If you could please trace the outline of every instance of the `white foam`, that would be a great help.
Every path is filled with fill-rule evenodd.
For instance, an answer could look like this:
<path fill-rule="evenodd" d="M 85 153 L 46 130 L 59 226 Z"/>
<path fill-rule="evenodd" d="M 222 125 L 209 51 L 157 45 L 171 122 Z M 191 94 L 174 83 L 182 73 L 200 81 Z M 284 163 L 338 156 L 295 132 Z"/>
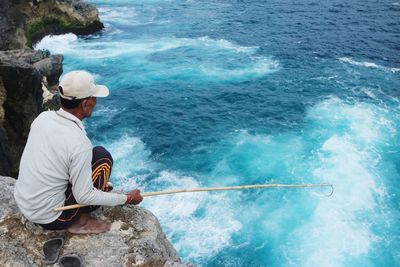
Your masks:
<path fill-rule="evenodd" d="M 147 12 L 143 15 L 138 14 L 135 7 L 120 6 L 122 7 L 115 6 L 111 8 L 107 7 L 99 8 L 100 16 L 102 21 L 106 23 L 107 26 L 112 27 L 115 23 L 118 27 L 118 25 L 122 25 L 126 26 L 127 25 L 132 26 L 153 24 L 164 24 L 169 22 L 166 20 L 161 20 L 155 21 L 155 15 L 156 17 L 155 11 L 157 10 L 147 9 L 144 11 Z"/>
<path fill-rule="evenodd" d="M 348 63 L 352 65 L 364 67 L 371 68 L 375 68 L 380 69 L 386 71 L 395 73 L 400 71 L 400 68 L 393 68 L 382 66 L 372 62 L 361 62 L 353 60 L 351 57 L 340 57 L 339 60 L 343 62 Z"/>
<path fill-rule="evenodd" d="M 349 141 L 347 137 L 333 136 L 324 143 L 320 154 L 321 167 L 314 170 L 314 176 L 318 177 L 335 185 L 335 194 L 329 199 L 323 199 L 317 206 L 311 219 L 304 225 L 292 234 L 301 240 L 301 251 L 296 252 L 307 256 L 302 259 L 304 266 L 343 266 L 347 257 L 354 257 L 367 255 L 373 244 L 376 237 L 372 232 L 367 221 L 360 224 L 360 220 L 356 217 L 358 212 L 371 212 L 376 208 L 374 198 L 374 192 L 379 190 L 375 183 L 375 178 L 368 168 L 364 166 L 362 151 L 360 151 Z"/>
<path fill-rule="evenodd" d="M 146 198 L 142 205 L 150 210 L 158 217 L 163 228 L 170 240 L 174 240 L 174 247 L 178 249 L 181 255 L 188 259 L 194 259 L 198 262 L 211 257 L 231 244 L 231 235 L 241 228 L 241 224 L 237 221 L 232 204 L 224 194 L 200 193 L 184 193 L 175 195 L 151 197 Z M 160 172 L 155 179 L 146 179 L 151 175 L 155 175 L 157 169 L 156 165 L 150 158 L 150 152 L 139 138 L 125 135 L 117 140 L 110 143 L 106 146 L 114 157 L 113 180 L 117 191 L 127 191 L 137 187 L 145 192 L 172 189 L 191 188 L 202 187 L 193 177 L 181 175 L 175 172 L 165 170 Z M 220 215 L 224 213 L 224 221 L 220 221 Z"/>
<path fill-rule="evenodd" d="M 142 187 L 144 180 L 154 169 L 154 164 L 150 158 L 151 152 L 147 150 L 145 145 L 139 138 L 126 135 L 124 135 L 117 140 L 110 143 L 106 146 L 112 155 L 114 160 L 114 165 L 112 178 L 112 182 L 116 185 L 116 189 L 122 191 L 128 191 L 134 188 Z"/>
<path fill-rule="evenodd" d="M 225 80 L 234 79 L 243 79 L 261 76 L 279 69 L 279 62 L 268 57 L 255 55 L 257 47 L 252 47 L 240 46 L 226 40 L 214 40 L 206 36 L 197 38 L 181 38 L 167 37 L 155 39 L 149 38 L 139 39 L 132 41 L 116 41 L 110 42 L 96 41 L 99 39 L 93 39 L 89 41 L 79 41 L 75 35 L 71 34 L 45 37 L 36 47 L 49 49 L 53 53 L 61 53 L 67 56 L 88 60 L 88 62 L 99 60 L 124 58 L 131 62 L 130 67 L 133 68 L 137 66 L 141 68 L 143 77 L 147 77 L 145 72 L 141 66 L 148 66 L 152 73 L 148 77 L 154 77 L 154 69 L 152 69 L 153 63 L 155 68 L 160 68 L 160 64 L 174 64 L 175 68 L 163 68 L 162 76 L 168 79 L 169 76 L 201 75 L 211 79 Z M 184 48 L 191 53 L 196 53 L 200 59 L 200 65 L 193 61 L 193 64 L 182 56 L 166 60 L 166 62 L 152 62 L 150 55 L 170 51 L 178 48 Z M 231 62 L 225 62 L 222 58 L 229 58 Z M 192 57 L 189 53 L 188 57 Z"/>
<path fill-rule="evenodd" d="M 229 80 L 233 79 L 236 77 L 243 78 L 243 76 L 258 76 L 266 74 L 272 72 L 276 71 L 279 67 L 277 61 L 265 58 L 259 57 L 251 63 L 244 67 L 240 67 L 233 69 L 228 69 L 220 67 L 213 66 L 207 65 L 201 65 L 200 68 L 204 75 L 212 77 L 218 77 Z"/>
<path fill-rule="evenodd" d="M 385 108 L 365 103 L 356 103 L 352 105 L 348 104 L 337 98 L 334 97 L 317 105 L 316 105 L 314 109 L 310 111 L 308 118 L 319 121 L 322 123 L 329 123 L 330 128 L 342 123 L 346 123 L 350 131 L 347 133 L 356 140 L 365 144 L 371 142 L 376 142 L 383 139 L 382 138 L 395 130 L 395 125 L 391 120 L 387 118 L 388 112 Z M 394 136 L 391 133 L 390 136 Z"/>
<path fill-rule="evenodd" d="M 76 44 L 78 40 L 77 35 L 70 33 L 67 34 L 59 35 L 53 35 L 46 36 L 39 42 L 35 45 L 34 44 L 34 49 L 48 49 L 50 50 L 52 54 L 62 54 L 73 53 L 76 47 Z"/>
<path fill-rule="evenodd" d="M 194 39 L 187 39 L 188 41 L 192 43 L 192 45 L 207 46 L 218 47 L 224 49 L 233 50 L 239 53 L 253 53 L 259 48 L 256 46 L 240 46 L 233 43 L 229 41 L 224 39 L 220 39 L 216 40 L 212 39 L 207 36 L 203 36 L 205 37 L 201 37 Z"/>
<path fill-rule="evenodd" d="M 137 15 L 136 9 L 132 7 L 128 7 L 124 6 L 125 7 L 117 7 L 109 8 L 107 7 L 99 8 L 100 18 L 101 16 L 102 21 L 108 22 L 109 21 L 116 22 L 122 24 L 132 24 L 135 22 L 135 18 Z"/>
<path fill-rule="evenodd" d="M 185 193 L 173 195 L 147 198 L 144 205 L 154 213 L 159 219 L 170 240 L 174 240 L 174 246 L 187 260 L 194 259 L 198 262 L 205 258 L 210 258 L 216 253 L 229 246 L 231 242 L 231 235 L 240 230 L 241 224 L 237 220 L 232 205 L 223 193 L 218 194 L 206 193 Z M 201 186 L 194 178 L 180 175 L 176 173 L 164 170 L 154 182 L 157 184 L 169 189 L 186 188 L 195 188 Z M 200 209 L 204 214 L 196 214 Z M 224 219 L 220 220 L 223 213 Z"/>
<path fill-rule="evenodd" d="M 255 52 L 256 47 L 252 47 L 238 46 L 224 39 L 216 40 L 211 39 L 206 36 L 192 39 L 190 38 L 175 38 L 167 37 L 156 39 L 139 39 L 134 42 L 125 42 L 119 41 L 103 43 L 105 42 L 99 42 L 81 43 L 80 51 L 75 51 L 76 54 L 83 54 L 87 58 L 113 58 L 132 53 L 141 53 L 147 55 L 152 53 L 164 51 L 182 47 L 195 47 L 219 49 L 240 53 L 251 54 Z M 47 36 L 34 47 L 38 49 L 51 49 L 52 51 L 71 52 L 77 49 L 75 48 L 77 37 L 73 34 L 64 34 L 66 35 Z M 56 50 L 57 46 L 61 50 Z M 259 58 L 265 60 L 265 59 L 261 57 Z"/>
<path fill-rule="evenodd" d="M 349 260 L 358 260 L 367 257 L 381 238 L 376 235 L 370 221 L 376 221 L 375 211 L 383 209 L 381 199 L 386 195 L 379 172 L 381 156 L 380 146 L 395 136 L 391 130 L 393 123 L 386 109 L 367 103 L 347 103 L 337 98 L 331 98 L 313 107 L 305 120 L 306 126 L 300 138 L 295 135 L 290 134 L 283 138 L 258 135 L 254 136 L 244 131 L 239 131 L 241 141 L 232 143 L 247 149 L 254 146 L 257 150 L 252 149 L 252 155 L 257 155 L 256 159 L 245 162 L 248 169 L 257 169 L 257 175 L 264 170 L 256 168 L 268 164 L 276 168 L 283 167 L 288 168 L 287 173 L 292 173 L 296 178 L 296 183 L 301 183 L 301 174 L 309 179 L 313 177 L 315 183 L 326 182 L 334 184 L 335 191 L 331 197 L 325 198 L 311 190 L 308 197 L 291 197 L 289 192 L 279 203 L 273 201 L 266 207 L 262 198 L 256 199 L 256 208 L 246 208 L 246 212 L 257 218 L 260 232 L 264 232 L 268 241 L 276 242 L 280 245 L 274 248 L 274 258 L 284 258 L 283 266 L 346 266 Z M 237 153 L 243 149 L 234 146 L 231 153 Z M 232 157 L 238 161 L 242 155 L 234 154 Z M 293 229 L 288 221 L 296 221 Z M 260 213 L 266 211 L 264 222 Z M 232 170 L 224 169 L 225 173 Z M 304 149 L 313 149 L 308 152 Z"/>
<path fill-rule="evenodd" d="M 368 96 L 369 97 L 373 99 L 377 98 L 376 97 L 375 92 L 374 94 L 374 89 L 366 87 L 363 87 L 359 88 L 354 88 L 351 90 L 355 93 L 361 92 Z"/>
<path fill-rule="evenodd" d="M 379 239 L 374 233 L 369 220 L 376 209 L 381 209 L 379 198 L 385 196 L 385 188 L 382 188 L 377 167 L 380 161 L 379 151 L 378 147 L 388 138 L 392 135 L 386 110 L 370 104 L 362 103 L 348 104 L 337 98 L 332 98 L 321 103 L 312 108 L 308 117 L 316 126 L 313 131 L 324 129 L 325 140 L 317 151 L 318 158 L 314 164 L 315 168 L 310 170 L 317 180 L 334 184 L 335 192 L 330 198 L 322 199 L 314 199 L 317 203 L 312 215 L 305 224 L 295 230 L 291 235 L 288 242 L 284 247 L 285 257 L 289 266 L 345 266 L 348 259 L 366 257 Z M 360 218 L 359 214 L 368 214 L 367 219 Z M 345 127 L 344 132 L 339 130 Z M 327 134 L 332 131 L 332 135 Z"/>
<path fill-rule="evenodd" d="M 105 42 L 83 42 L 78 44 L 76 35 L 72 34 L 64 34 L 66 35 L 47 36 L 34 47 L 37 49 L 48 49 L 53 53 L 60 53 L 72 55 L 77 57 L 79 56 L 83 56 L 87 59 L 96 59 L 117 58 L 124 55 L 134 54 L 138 54 L 138 56 L 145 56 L 151 53 L 163 51 L 180 47 L 188 43 L 187 39 L 162 38 L 158 40 L 148 39 L 137 40 L 136 42 L 121 42 L 117 41 L 104 43 Z"/>
<path fill-rule="evenodd" d="M 111 122 L 112 119 L 118 114 L 125 112 L 126 109 L 124 108 L 120 108 L 108 106 L 99 106 L 97 104 L 94 112 L 92 115 L 92 117 L 100 117 L 106 121 L 107 122 Z M 95 80 L 97 81 L 98 79 L 95 74 Z"/>
<path fill-rule="evenodd" d="M 193 38 L 181 38 L 167 37 L 156 39 L 145 39 L 137 40 L 137 45 L 135 43 L 133 47 L 141 48 L 138 51 L 143 52 L 151 53 L 164 51 L 174 49 L 181 47 L 207 48 L 214 49 L 219 49 L 236 52 L 237 53 L 254 53 L 257 47 L 250 47 L 240 46 L 236 45 L 231 42 L 222 39 L 214 40 L 206 36 L 192 39 Z M 119 46 L 123 43 L 118 43 Z"/>

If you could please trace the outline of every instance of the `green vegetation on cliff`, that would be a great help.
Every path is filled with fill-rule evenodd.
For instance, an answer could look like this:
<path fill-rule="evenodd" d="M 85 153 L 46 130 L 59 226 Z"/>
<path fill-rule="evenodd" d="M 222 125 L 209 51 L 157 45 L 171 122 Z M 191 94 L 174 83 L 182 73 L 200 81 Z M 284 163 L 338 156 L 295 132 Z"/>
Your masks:
<path fill-rule="evenodd" d="M 83 29 L 88 26 L 78 22 L 65 21 L 54 18 L 44 18 L 40 20 L 28 23 L 25 29 L 26 44 L 28 47 L 32 47 L 33 42 L 43 37 L 49 33 L 57 34 L 71 30 L 71 31 L 79 29 Z"/>

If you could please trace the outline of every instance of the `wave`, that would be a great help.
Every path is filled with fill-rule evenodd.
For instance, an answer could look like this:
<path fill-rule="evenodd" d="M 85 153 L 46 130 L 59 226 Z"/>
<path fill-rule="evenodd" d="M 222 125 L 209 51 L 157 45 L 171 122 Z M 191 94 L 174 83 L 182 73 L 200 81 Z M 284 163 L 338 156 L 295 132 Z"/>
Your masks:
<path fill-rule="evenodd" d="M 269 57 L 257 55 L 258 47 L 246 46 L 241 46 L 223 39 L 215 40 L 208 37 L 188 38 L 180 38 L 170 37 L 139 39 L 132 41 L 122 41 L 98 42 L 94 39 L 83 42 L 73 34 L 68 34 L 57 36 L 47 36 L 34 47 L 38 49 L 48 49 L 53 53 L 61 53 L 71 60 L 85 60 L 88 65 L 103 66 L 111 70 L 117 61 L 121 70 L 120 75 L 130 73 L 134 74 L 131 82 L 144 83 L 151 81 L 178 79 L 189 81 L 240 81 L 260 77 L 279 69 L 279 62 Z M 120 76 L 119 81 L 123 80 Z"/>
<path fill-rule="evenodd" d="M 264 183 L 334 183 L 335 191 L 332 197 L 324 198 L 326 192 L 318 190 L 287 191 L 281 192 L 273 190 L 248 193 L 246 203 L 235 197 L 230 200 L 234 203 L 241 203 L 241 211 L 245 210 L 245 218 L 240 218 L 239 211 L 235 211 L 241 224 L 247 226 L 240 231 L 241 239 L 251 240 L 249 245 L 239 250 L 258 257 L 265 263 L 269 261 L 263 255 L 265 251 L 258 252 L 253 248 L 257 243 L 278 244 L 279 246 L 268 250 L 274 259 L 282 259 L 274 264 L 285 266 L 347 266 L 349 262 L 359 262 L 360 267 L 369 265 L 366 255 L 375 255 L 381 253 L 379 249 L 388 245 L 386 241 L 396 226 L 382 226 L 385 222 L 397 220 L 396 213 L 388 204 L 388 190 L 386 177 L 397 177 L 394 162 L 385 158 L 385 154 L 392 150 L 397 141 L 399 114 L 382 107 L 366 103 L 349 103 L 334 97 L 318 103 L 308 111 L 304 126 L 300 132 L 291 132 L 274 135 L 255 135 L 240 130 L 237 135 L 227 143 L 221 144 L 222 155 L 213 155 L 220 159 L 210 176 L 219 176 L 218 180 L 239 184 Z M 384 234 L 375 232 L 376 227 L 387 227 Z M 238 245 L 242 240 L 234 240 L 232 246 Z M 218 146 L 213 146 L 213 151 L 219 151 Z M 237 177 L 233 180 L 227 180 L 227 177 Z M 387 165 L 393 172 L 388 174 Z"/>
<path fill-rule="evenodd" d="M 243 253 L 257 256 L 263 263 L 267 262 L 266 256 L 281 260 L 274 263 L 284 266 L 346 266 L 349 261 L 358 262 L 360 266 L 368 265 L 368 255 L 383 253 L 376 250 L 386 247 L 393 227 L 397 227 L 396 211 L 386 204 L 390 189 L 386 185 L 388 177 L 398 177 L 396 167 L 386 167 L 394 164 L 384 156 L 396 143 L 400 119 L 398 112 L 368 103 L 349 103 L 333 96 L 308 109 L 304 126 L 300 131 L 269 135 L 251 134 L 244 130 L 238 131 L 231 137 L 212 147 L 206 161 L 214 162 L 210 172 L 201 174 L 202 178 L 157 164 L 151 157 L 151 152 L 143 141 L 136 137 L 124 135 L 117 139 L 108 141 L 106 145 L 114 157 L 113 182 L 122 192 L 137 187 L 146 192 L 195 187 L 266 183 L 334 183 L 335 191 L 332 197 L 324 198 L 325 192 L 317 189 L 307 190 L 263 190 L 231 192 L 179 194 L 146 198 L 142 205 L 152 211 L 158 218 L 164 230 L 182 258 L 200 265 L 209 263 L 227 249 L 234 251 L 225 262 L 242 265 L 244 261 L 240 257 Z M 374 229 L 378 226 L 386 229 L 378 234 Z M 277 242 L 280 246 L 270 247 Z"/>
<path fill-rule="evenodd" d="M 258 47 L 248 47 L 236 45 L 224 39 L 216 40 L 210 38 L 206 36 L 192 39 L 190 38 L 170 38 L 144 39 L 136 40 L 136 42 L 126 42 L 118 41 L 103 43 L 92 42 L 86 43 L 80 43 L 78 37 L 74 34 L 70 33 L 68 34 L 49 36 L 45 37 L 35 45 L 34 49 L 49 49 L 55 53 L 62 53 L 74 55 L 84 55 L 85 57 L 94 59 L 99 58 L 112 58 L 133 53 L 140 53 L 146 55 L 157 52 L 160 52 L 181 47 L 192 47 L 218 49 L 241 53 L 253 54 Z M 77 51 L 80 47 L 82 51 Z"/>
<path fill-rule="evenodd" d="M 380 218 L 379 211 L 386 208 L 380 205 L 386 194 L 386 189 L 381 178 L 384 174 L 382 153 L 389 143 L 393 141 L 397 133 L 392 117 L 388 114 L 386 109 L 364 103 L 349 104 L 336 98 L 332 98 L 317 105 L 310 110 L 307 119 L 313 125 L 309 130 L 308 134 L 317 138 L 313 143 L 320 144 L 316 151 L 314 167 L 310 168 L 310 173 L 315 179 L 327 181 L 335 185 L 335 193 L 331 198 L 319 200 L 307 222 L 293 231 L 289 241 L 285 247 L 285 256 L 293 260 L 290 266 L 345 266 L 347 262 L 360 260 L 375 250 L 378 243 L 383 242 L 372 229 L 389 218 Z M 368 265 L 365 260 L 362 265 Z"/>
<path fill-rule="evenodd" d="M 152 174 L 156 168 L 156 164 L 150 159 L 151 153 L 141 139 L 137 137 L 133 137 L 126 134 L 117 139 L 118 140 L 107 141 L 103 144 L 110 152 L 114 160 L 114 164 L 112 178 L 111 180 L 117 190 L 126 192 L 135 188 L 144 188 L 144 182 L 148 176 Z"/>
<path fill-rule="evenodd" d="M 200 262 L 204 262 L 217 253 L 231 245 L 231 238 L 234 233 L 240 230 L 242 226 L 237 220 L 232 203 L 224 194 L 198 193 L 184 194 L 178 194 L 145 198 L 141 205 L 150 210 L 158 217 L 163 229 L 183 258 Z M 127 135 L 123 135 L 119 139 L 106 141 L 104 145 L 108 148 L 114 159 L 112 181 L 117 191 L 128 191 L 134 188 L 138 188 L 145 192 L 187 188 L 194 188 L 203 186 L 193 177 L 181 174 L 158 166 L 151 158 L 151 153 L 141 139 Z M 224 221 L 219 220 L 222 210 L 224 214 Z"/>
<path fill-rule="evenodd" d="M 387 67 L 371 62 L 361 62 L 353 60 L 351 57 L 340 57 L 339 60 L 343 62 L 348 63 L 352 65 L 370 68 L 375 68 L 389 72 L 391 72 L 395 73 L 400 71 L 400 68 L 393 68 Z"/>
<path fill-rule="evenodd" d="M 34 45 L 34 49 L 38 50 L 41 49 L 48 49 L 50 50 L 52 54 L 68 54 L 76 52 L 74 50 L 78 41 L 78 37 L 76 35 L 72 33 L 67 33 L 69 34 L 57 35 L 50 35 L 46 36 L 39 42 Z"/>
<path fill-rule="evenodd" d="M 140 26 L 152 24 L 156 25 L 160 25 L 165 24 L 171 22 L 168 20 L 156 20 L 157 15 L 157 11 L 158 11 L 156 7 L 148 7 L 143 10 L 138 10 L 134 7 L 130 7 L 122 6 L 120 7 L 116 6 L 111 7 L 100 7 L 99 10 L 101 21 L 106 24 L 106 31 L 109 28 L 123 26 Z"/>
<path fill-rule="evenodd" d="M 166 232 L 169 239 L 174 243 L 174 247 L 179 251 L 181 256 L 188 260 L 194 260 L 197 262 L 205 262 L 214 255 L 222 250 L 231 246 L 232 239 L 232 235 L 236 232 L 240 230 L 242 226 L 236 218 L 235 208 L 225 194 L 197 193 L 183 194 L 155 197 L 146 199 L 144 206 L 151 210 L 160 220 L 161 225 Z M 154 182 L 160 188 L 172 189 L 183 188 L 192 188 L 201 187 L 200 183 L 196 181 L 193 177 L 181 175 L 175 172 L 165 170 L 161 172 Z M 225 217 L 221 221 L 221 213 Z"/>
<path fill-rule="evenodd" d="M 135 24 L 135 17 L 137 17 L 137 13 L 135 8 L 123 7 L 116 7 L 110 8 L 106 7 L 102 7 L 100 8 L 99 9 L 100 17 L 103 22 L 111 22 L 119 24 L 124 24 L 126 25 Z"/>

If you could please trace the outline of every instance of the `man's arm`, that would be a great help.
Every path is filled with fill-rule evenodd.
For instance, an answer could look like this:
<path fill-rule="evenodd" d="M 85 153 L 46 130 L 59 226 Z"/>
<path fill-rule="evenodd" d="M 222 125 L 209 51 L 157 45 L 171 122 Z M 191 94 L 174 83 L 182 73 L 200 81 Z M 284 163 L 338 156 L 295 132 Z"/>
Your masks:
<path fill-rule="evenodd" d="M 92 205 L 99 205 L 112 206 L 121 205 L 127 202 L 128 198 L 126 194 L 110 193 L 104 192 L 96 189 L 93 185 L 91 178 L 92 174 L 91 164 L 92 154 L 92 149 L 86 150 L 77 154 L 75 154 L 71 160 L 70 169 L 70 182 L 72 185 L 72 191 L 74 196 L 76 200 L 79 204 Z"/>

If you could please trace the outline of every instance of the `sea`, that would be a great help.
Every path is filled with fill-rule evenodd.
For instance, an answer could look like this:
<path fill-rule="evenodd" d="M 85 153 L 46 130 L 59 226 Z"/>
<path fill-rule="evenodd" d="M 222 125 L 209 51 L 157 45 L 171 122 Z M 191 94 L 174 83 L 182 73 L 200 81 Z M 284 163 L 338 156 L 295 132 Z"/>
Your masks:
<path fill-rule="evenodd" d="M 200 266 L 324 266 L 331 267 L 400 266 L 400 2 L 396 0 L 146 0 L 90 0 L 98 9 L 105 29 L 91 36 L 77 36 L 71 33 L 57 36 L 48 36 L 35 45 L 35 49 L 49 49 L 51 54 L 64 54 L 64 73 L 72 70 L 83 69 L 93 73 L 97 82 L 109 86 L 111 96 L 99 99 L 92 117 L 85 120 L 85 126 L 94 145 L 102 145 L 111 151 L 115 161 L 111 180 L 117 190 L 127 192 L 135 187 L 144 192 L 176 189 L 264 184 L 333 184 L 334 192 L 328 187 L 302 188 L 274 188 L 192 193 L 146 197 L 141 205 L 156 215 L 166 235 L 178 252 L 182 260 Z"/>

